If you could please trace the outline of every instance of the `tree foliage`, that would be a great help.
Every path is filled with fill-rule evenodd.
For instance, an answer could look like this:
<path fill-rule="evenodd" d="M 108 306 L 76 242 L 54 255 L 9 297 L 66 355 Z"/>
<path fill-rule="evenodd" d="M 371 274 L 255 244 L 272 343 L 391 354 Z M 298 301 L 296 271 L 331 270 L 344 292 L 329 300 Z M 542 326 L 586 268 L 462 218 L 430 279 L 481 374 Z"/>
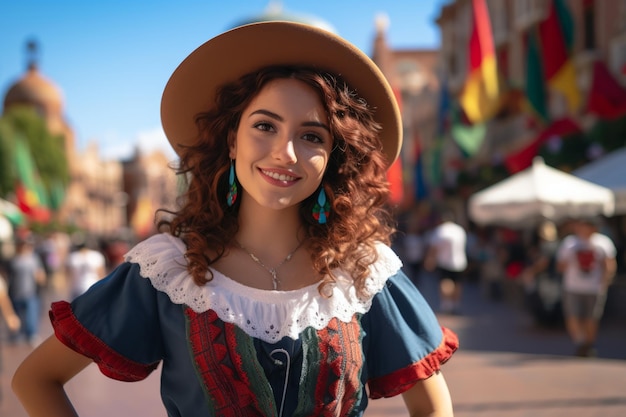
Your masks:
<path fill-rule="evenodd" d="M 15 140 L 26 140 L 40 177 L 46 188 L 50 191 L 60 186 L 65 187 L 69 181 L 69 175 L 68 162 L 65 153 L 64 139 L 63 135 L 53 135 L 48 129 L 44 120 L 35 109 L 29 106 L 11 106 L 0 118 L 0 193 L 3 197 L 13 192 L 17 178 L 17 172 L 15 168 Z"/>

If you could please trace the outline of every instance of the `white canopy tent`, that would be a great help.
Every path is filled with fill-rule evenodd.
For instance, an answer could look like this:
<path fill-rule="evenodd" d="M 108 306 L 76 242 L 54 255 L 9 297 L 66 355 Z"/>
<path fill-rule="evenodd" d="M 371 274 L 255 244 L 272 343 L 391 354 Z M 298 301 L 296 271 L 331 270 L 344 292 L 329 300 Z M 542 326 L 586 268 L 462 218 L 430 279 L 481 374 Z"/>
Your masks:
<path fill-rule="evenodd" d="M 598 215 L 613 216 L 615 200 L 613 192 L 609 189 L 545 165 L 543 158 L 537 157 L 533 162 L 532 166 L 502 181 L 472 195 L 469 200 L 469 218 L 480 225 L 504 225 L 512 227 L 527 227 L 532 226 L 543 220 L 551 220 L 557 222 L 570 218 L 590 217 Z"/>
<path fill-rule="evenodd" d="M 583 179 L 610 189 L 614 192 L 615 198 L 615 214 L 626 214 L 626 147 L 612 152 L 572 172 L 576 177 Z"/>

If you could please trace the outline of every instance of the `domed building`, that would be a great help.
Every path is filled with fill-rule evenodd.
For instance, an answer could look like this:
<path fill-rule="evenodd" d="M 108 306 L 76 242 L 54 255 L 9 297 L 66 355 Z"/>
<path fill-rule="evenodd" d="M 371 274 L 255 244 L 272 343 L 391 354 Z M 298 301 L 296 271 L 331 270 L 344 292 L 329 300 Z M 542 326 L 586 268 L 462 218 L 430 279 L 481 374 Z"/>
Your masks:
<path fill-rule="evenodd" d="M 115 161 L 102 161 L 93 145 L 83 152 L 76 150 L 74 131 L 64 118 L 64 102 L 61 90 L 50 80 L 40 72 L 37 57 L 37 45 L 33 40 L 27 43 L 28 61 L 26 73 L 9 87 L 3 101 L 4 105 L 4 112 L 15 106 L 28 106 L 34 108 L 43 119 L 50 133 L 54 135 L 61 135 L 64 139 L 64 144 L 70 178 L 61 207 L 56 214 L 56 220 L 66 224 L 73 224 L 82 229 L 103 235 L 113 232 L 123 226 L 124 213 L 125 207 L 120 207 L 112 196 L 122 193 L 122 163 Z"/>
<path fill-rule="evenodd" d="M 20 105 L 33 106 L 45 121 L 49 131 L 55 135 L 62 135 L 65 139 L 65 148 L 66 154 L 70 159 L 70 154 L 74 149 L 74 135 L 72 129 L 66 121 L 63 115 L 63 96 L 61 91 L 55 84 L 40 73 L 36 57 L 37 49 L 35 42 L 30 41 L 27 46 L 29 54 L 27 71 L 18 81 L 9 88 L 4 98 L 4 103 L 3 107 L 5 110 L 13 106 Z"/>

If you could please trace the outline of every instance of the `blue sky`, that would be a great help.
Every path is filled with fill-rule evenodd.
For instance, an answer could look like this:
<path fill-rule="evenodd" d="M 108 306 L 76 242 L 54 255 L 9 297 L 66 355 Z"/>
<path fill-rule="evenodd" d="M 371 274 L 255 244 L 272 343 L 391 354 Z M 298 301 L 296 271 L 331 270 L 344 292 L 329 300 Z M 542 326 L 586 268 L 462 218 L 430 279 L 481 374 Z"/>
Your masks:
<path fill-rule="evenodd" d="M 3 98 L 10 86 L 23 74 L 26 64 L 26 41 L 32 38 L 38 40 L 40 71 L 59 86 L 63 92 L 65 117 L 75 131 L 77 146 L 82 149 L 89 142 L 96 141 L 104 158 L 121 158 L 131 154 L 135 146 L 148 150 L 155 147 L 170 151 L 161 129 L 159 116 L 160 96 L 170 74 L 187 55 L 206 40 L 234 26 L 241 21 L 263 13 L 272 1 L 268 0 L 123 0 L 96 1 L 74 0 L 0 0 L 0 93 Z M 437 48 L 440 42 L 439 31 L 435 22 L 441 6 L 450 0 L 313 0 L 305 1 L 286 0 L 278 2 L 286 13 L 314 16 L 328 22 L 341 35 L 369 54 L 375 32 L 374 21 L 380 13 L 387 14 L 390 23 L 387 33 L 389 44 L 395 48 Z"/>

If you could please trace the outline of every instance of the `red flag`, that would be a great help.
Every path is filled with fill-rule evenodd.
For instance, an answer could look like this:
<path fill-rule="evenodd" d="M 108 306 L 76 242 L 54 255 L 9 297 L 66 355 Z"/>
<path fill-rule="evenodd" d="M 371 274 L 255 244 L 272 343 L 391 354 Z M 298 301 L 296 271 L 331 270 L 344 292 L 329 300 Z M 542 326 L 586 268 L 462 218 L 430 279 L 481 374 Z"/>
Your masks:
<path fill-rule="evenodd" d="M 42 222 L 46 222 L 50 220 L 51 215 L 47 205 L 45 190 L 40 178 L 29 148 L 24 139 L 20 138 L 15 141 L 15 153 L 14 158 L 17 177 L 15 192 L 17 200 L 17 204 L 22 212 L 28 216 L 31 220 Z"/>
<path fill-rule="evenodd" d="M 574 133 L 580 132 L 581 128 L 572 120 L 568 118 L 564 118 L 555 121 L 540 133 L 530 144 L 518 151 L 508 155 L 505 159 L 504 163 L 508 171 L 512 174 L 523 170 L 532 165 L 532 160 L 537 154 L 542 145 L 551 137 L 568 135 Z"/>
<path fill-rule="evenodd" d="M 499 101 L 499 84 L 497 66 L 497 59 L 494 46 L 491 25 L 486 0 L 472 0 L 473 16 L 472 31 L 470 37 L 468 56 L 469 62 L 468 76 L 460 96 L 460 102 L 469 119 L 473 122 L 479 122 L 487 120 L 493 116 L 498 109 Z"/>
<path fill-rule="evenodd" d="M 566 98 L 571 111 L 577 110 L 581 102 L 581 95 L 577 85 L 575 68 L 572 57 L 572 53 L 574 25 L 572 17 L 563 0 L 551 0 L 548 17 L 539 24 L 539 35 L 542 48 L 542 57 L 544 74 L 549 86 L 561 92 Z"/>
<path fill-rule="evenodd" d="M 391 203 L 396 204 L 400 204 L 403 200 L 404 196 L 402 167 L 401 160 L 398 158 L 389 168 L 387 172 L 387 177 L 390 184 L 390 189 L 391 193 L 390 198 Z"/>
<path fill-rule="evenodd" d="M 400 204 L 404 198 L 404 192 L 403 169 L 400 156 L 396 160 L 387 170 L 387 179 L 390 185 L 390 199 L 392 204 Z M 398 89 L 394 89 L 394 94 L 399 107 L 402 109 L 402 103 L 401 94 Z"/>
<path fill-rule="evenodd" d="M 612 119 L 621 117 L 626 115 L 626 88 L 619 84 L 611 74 L 602 61 L 598 60 L 594 63 L 592 83 L 587 103 L 587 112 L 595 114 L 604 119 Z"/>

